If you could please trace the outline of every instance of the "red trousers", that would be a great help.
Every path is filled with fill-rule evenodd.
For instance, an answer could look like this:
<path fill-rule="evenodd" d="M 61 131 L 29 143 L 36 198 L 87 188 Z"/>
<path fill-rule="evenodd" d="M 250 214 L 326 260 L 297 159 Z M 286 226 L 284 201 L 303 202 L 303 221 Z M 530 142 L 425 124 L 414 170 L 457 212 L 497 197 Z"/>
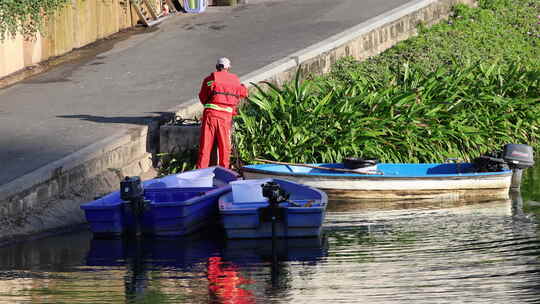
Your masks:
<path fill-rule="evenodd" d="M 197 168 L 206 168 L 209 166 L 210 158 L 215 139 L 217 139 L 218 149 L 219 166 L 229 168 L 230 164 L 231 146 L 232 115 L 226 112 L 209 109 L 205 109 L 203 115 L 199 145 L 199 153 L 198 157 Z"/>

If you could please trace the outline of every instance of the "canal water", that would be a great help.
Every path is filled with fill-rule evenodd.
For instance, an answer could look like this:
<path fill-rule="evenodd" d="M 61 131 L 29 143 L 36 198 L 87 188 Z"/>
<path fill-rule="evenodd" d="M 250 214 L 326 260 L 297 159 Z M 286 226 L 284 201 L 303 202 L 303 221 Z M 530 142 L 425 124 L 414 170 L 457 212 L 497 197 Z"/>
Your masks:
<path fill-rule="evenodd" d="M 519 303 L 540 302 L 540 168 L 527 170 L 521 193 L 511 193 L 512 200 L 455 204 L 448 202 L 426 204 L 415 202 L 365 206 L 350 202 L 331 203 L 322 238 L 281 241 L 274 256 L 270 240 L 225 240 L 221 233 L 206 231 L 182 239 L 96 240 L 85 230 L 0 248 L 0 303 L 468 303 Z"/>

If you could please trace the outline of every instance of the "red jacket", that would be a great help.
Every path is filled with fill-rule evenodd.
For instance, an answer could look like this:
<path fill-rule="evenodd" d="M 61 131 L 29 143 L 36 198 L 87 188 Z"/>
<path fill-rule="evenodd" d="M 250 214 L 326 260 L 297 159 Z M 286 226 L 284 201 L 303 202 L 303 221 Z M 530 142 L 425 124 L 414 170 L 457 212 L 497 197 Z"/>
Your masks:
<path fill-rule="evenodd" d="M 236 114 L 236 108 L 241 98 L 244 98 L 248 96 L 248 92 L 245 86 L 241 84 L 239 78 L 234 74 L 224 70 L 214 72 L 204 79 L 199 94 L 200 101 L 203 105 L 208 104 L 213 104 L 221 107 L 232 108 L 234 114 Z"/>

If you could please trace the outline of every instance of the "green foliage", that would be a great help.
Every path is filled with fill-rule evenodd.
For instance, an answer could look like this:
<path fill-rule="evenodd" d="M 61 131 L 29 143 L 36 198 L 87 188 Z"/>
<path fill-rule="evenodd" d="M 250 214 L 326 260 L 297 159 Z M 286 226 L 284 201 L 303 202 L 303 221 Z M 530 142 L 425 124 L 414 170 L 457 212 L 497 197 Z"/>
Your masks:
<path fill-rule="evenodd" d="M 540 2 L 528 0 L 481 0 L 479 8 L 471 8 L 461 4 L 454 8 L 453 16 L 448 20 L 423 31 L 421 35 L 400 43 L 379 56 L 374 57 L 359 65 L 359 72 L 375 75 L 382 74 L 388 67 L 398 68 L 403 62 L 410 62 L 419 65 L 424 69 L 433 71 L 444 65 L 460 64 L 462 62 L 481 62 L 489 64 L 496 62 L 500 65 L 507 65 L 515 63 L 537 68 L 540 66 L 540 27 L 537 16 L 540 15 Z"/>
<path fill-rule="evenodd" d="M 0 41 L 2 41 L 8 37 L 8 35 L 15 36 L 18 32 L 26 37 L 33 37 L 38 31 L 42 31 L 46 18 L 51 16 L 60 8 L 71 1 L 67 0 L 0 0 Z"/>
<path fill-rule="evenodd" d="M 238 142 L 243 159 L 247 160 L 259 157 L 295 162 L 340 162 L 344 156 L 375 156 L 386 162 L 418 162 L 441 161 L 449 157 L 472 158 L 480 153 L 501 148 L 503 144 L 511 142 L 538 143 L 540 135 L 537 130 L 540 120 L 540 73 L 518 65 L 504 68 L 497 65 L 470 63 L 465 66 L 442 67 L 433 72 L 427 71 L 416 65 L 404 64 L 397 71 L 388 71 L 389 85 L 374 83 L 372 78 L 350 72 L 346 81 L 325 78 L 285 85 L 282 89 L 270 85 L 267 89 L 259 88 L 250 98 L 251 103 L 242 108 L 237 119 L 239 123 Z"/>
<path fill-rule="evenodd" d="M 198 155 L 198 147 L 194 147 L 192 148 L 179 150 L 171 153 L 161 153 L 157 155 L 159 157 L 158 176 L 165 176 L 165 175 L 181 173 L 185 171 L 194 170 L 196 167 L 196 163 Z"/>
<path fill-rule="evenodd" d="M 330 74 L 301 82 L 299 72 L 295 80 L 279 88 L 267 82 L 266 87 L 258 86 L 236 118 L 238 126 L 237 141 L 242 159 L 250 161 L 257 157 L 293 162 L 340 162 L 344 156 L 359 156 L 376 157 L 386 162 L 438 162 L 452 156 L 467 160 L 492 150 L 498 150 L 506 143 L 526 143 L 539 147 L 540 137 L 538 127 L 540 120 L 540 57 L 538 43 L 540 31 L 536 16 L 540 7 L 538 3 L 524 0 L 502 1 L 482 1 L 480 8 L 470 8 L 463 5 L 457 6 L 451 20 L 422 31 L 421 35 L 399 44 L 385 53 L 362 63 L 348 57 L 337 63 Z"/>

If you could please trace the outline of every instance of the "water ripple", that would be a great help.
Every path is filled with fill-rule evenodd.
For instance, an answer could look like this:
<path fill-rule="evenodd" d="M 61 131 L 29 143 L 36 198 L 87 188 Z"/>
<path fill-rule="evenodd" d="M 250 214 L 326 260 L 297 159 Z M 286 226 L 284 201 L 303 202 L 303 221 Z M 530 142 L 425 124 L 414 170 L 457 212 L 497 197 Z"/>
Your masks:
<path fill-rule="evenodd" d="M 135 243 L 118 240 L 94 241 L 88 233 L 68 235 L 10 248 L 0 248 L 0 303 L 209 303 L 467 303 L 535 303 L 540 299 L 540 241 L 537 216 L 517 208 L 509 201 L 445 207 L 440 205 L 399 210 L 367 208 L 328 211 L 322 238 L 279 241 L 275 263 L 270 241 L 228 241 L 221 239 L 196 239 L 188 241 L 142 240 Z"/>

